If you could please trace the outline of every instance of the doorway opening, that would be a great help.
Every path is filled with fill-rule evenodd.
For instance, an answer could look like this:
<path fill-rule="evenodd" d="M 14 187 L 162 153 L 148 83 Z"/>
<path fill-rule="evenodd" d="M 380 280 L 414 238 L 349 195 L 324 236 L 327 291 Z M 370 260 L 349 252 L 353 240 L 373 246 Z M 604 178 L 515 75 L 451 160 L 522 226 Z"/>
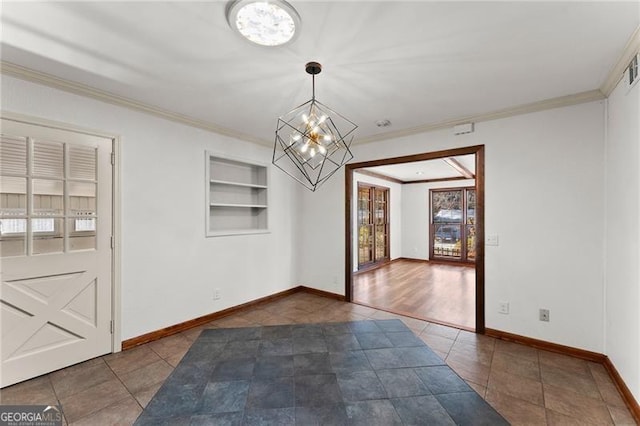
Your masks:
<path fill-rule="evenodd" d="M 474 146 L 349 164 L 345 165 L 345 295 L 347 301 L 371 306 L 383 310 L 481 333 L 485 332 L 484 288 L 484 145 Z M 387 182 L 391 190 L 386 199 L 385 236 L 389 239 L 385 246 L 387 250 L 386 264 L 372 271 L 360 267 L 360 251 L 362 239 L 361 232 L 359 189 L 368 180 Z M 426 303 L 412 310 L 403 309 L 407 301 L 415 301 L 418 287 L 386 285 L 399 276 L 406 278 L 410 274 L 421 275 L 427 280 L 437 277 L 443 285 L 454 284 L 458 293 L 467 293 L 466 299 L 456 299 L 456 291 L 451 292 L 438 302 L 434 299 L 437 295 L 427 290 L 423 291 Z M 431 169 L 424 178 L 408 177 L 405 173 L 422 174 L 411 169 L 412 165 L 438 165 L 444 161 L 461 172 L 455 176 L 439 175 Z M 434 310 L 422 309 L 427 305 L 435 306 L 448 305 L 457 308 L 466 303 L 471 305 L 467 311 L 468 321 L 451 320 Z M 421 209 L 405 208 L 409 197 L 395 198 L 394 193 L 410 194 L 414 189 L 422 195 L 414 200 L 422 205 Z M 420 227 L 406 226 L 408 216 L 422 209 L 424 213 Z M 415 247 L 406 247 L 406 235 L 420 239 Z M 391 173 L 390 168 L 403 165 L 405 175 Z M 401 229 L 403 234 L 401 246 L 396 237 L 388 237 Z M 363 292 L 360 286 L 364 281 L 369 289 Z M 434 192 L 436 196 L 435 211 L 433 200 Z M 362 179 L 364 174 L 370 179 Z M 400 208 L 394 203 L 402 203 Z M 386 295 L 381 296 L 381 288 Z M 411 255 L 405 256 L 410 249 Z"/>

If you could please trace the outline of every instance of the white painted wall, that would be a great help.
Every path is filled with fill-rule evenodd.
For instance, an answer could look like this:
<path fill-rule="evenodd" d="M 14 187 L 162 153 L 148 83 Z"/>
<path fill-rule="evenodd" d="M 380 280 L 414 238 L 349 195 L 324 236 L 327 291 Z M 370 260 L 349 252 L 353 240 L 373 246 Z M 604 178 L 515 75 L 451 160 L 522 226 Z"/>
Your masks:
<path fill-rule="evenodd" d="M 402 237 L 403 233 L 402 226 L 402 185 L 394 182 L 361 174 L 354 171 L 353 177 L 352 210 L 352 229 L 357 230 L 357 193 L 358 183 L 366 183 L 378 186 L 389 188 L 390 198 L 389 211 L 390 217 L 390 259 L 392 260 L 401 257 L 402 245 Z M 357 251 L 358 243 L 358 239 L 357 232 L 354 232 L 352 241 L 353 253 L 352 269 L 354 272 L 358 270 L 358 255 Z"/>
<path fill-rule="evenodd" d="M 605 267 L 605 328 L 606 334 L 605 351 L 634 395 L 636 400 L 640 402 L 640 214 L 640 87 L 638 83 L 630 92 L 624 80 L 618 85 L 608 99 L 606 154 L 606 201 L 605 244 L 606 248 Z"/>
<path fill-rule="evenodd" d="M 402 185 L 402 221 L 403 225 L 402 246 L 402 257 L 416 259 L 429 260 L 429 223 L 430 219 L 429 204 L 429 193 L 430 189 L 460 187 L 469 187 L 475 185 L 475 180 L 466 180 Z"/>
<path fill-rule="evenodd" d="M 3 75 L 2 80 L 2 110 L 99 130 L 120 136 L 122 151 L 122 338 L 126 339 L 275 293 L 298 285 L 297 226 L 301 187 L 287 176 L 270 167 L 270 234 L 205 238 L 204 210 L 205 196 L 205 149 L 270 164 L 271 149 L 176 123 Z M 220 287 L 222 299 L 212 300 L 213 290 Z"/>
<path fill-rule="evenodd" d="M 482 144 L 486 145 L 486 233 L 499 235 L 500 246 L 486 248 L 486 326 L 492 328 L 598 352 L 603 352 L 603 225 L 604 220 L 603 155 L 604 125 L 603 102 L 599 101 L 486 122 L 477 123 L 475 133 L 454 137 L 449 129 L 354 147 L 355 162 Z M 319 255 L 312 258 L 303 254 L 301 261 L 301 283 L 324 290 L 344 292 L 344 273 L 338 275 L 340 283 L 332 284 L 332 276 L 344 270 L 344 173 L 334 177 L 318 194 L 303 193 L 305 220 L 310 222 L 321 221 L 324 227 L 302 235 L 302 247 L 313 247 Z M 551 309 L 551 323 L 537 321 L 539 308 Z M 510 301 L 510 315 L 497 314 L 499 301 Z"/>

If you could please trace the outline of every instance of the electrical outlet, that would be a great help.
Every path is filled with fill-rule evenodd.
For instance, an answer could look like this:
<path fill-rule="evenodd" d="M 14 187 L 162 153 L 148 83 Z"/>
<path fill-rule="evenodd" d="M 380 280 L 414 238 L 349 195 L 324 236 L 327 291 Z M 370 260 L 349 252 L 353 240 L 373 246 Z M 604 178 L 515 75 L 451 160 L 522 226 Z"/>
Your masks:
<path fill-rule="evenodd" d="M 509 314 L 509 302 L 499 302 L 499 308 L 498 312 L 502 314 Z"/>
<path fill-rule="evenodd" d="M 539 312 L 539 320 L 542 321 L 549 322 L 550 320 L 550 313 L 548 309 L 540 309 Z"/>
<path fill-rule="evenodd" d="M 219 288 L 215 288 L 213 292 L 213 300 L 219 300 L 221 298 L 220 294 L 220 290 Z"/>

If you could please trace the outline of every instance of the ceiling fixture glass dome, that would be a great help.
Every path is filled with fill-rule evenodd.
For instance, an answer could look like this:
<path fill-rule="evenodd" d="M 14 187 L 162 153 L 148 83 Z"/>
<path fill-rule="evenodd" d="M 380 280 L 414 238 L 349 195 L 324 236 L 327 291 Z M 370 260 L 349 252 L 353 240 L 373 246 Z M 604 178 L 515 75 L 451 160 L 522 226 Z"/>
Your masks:
<path fill-rule="evenodd" d="M 251 42 L 264 46 L 278 46 L 291 42 L 295 37 L 300 26 L 300 17 L 293 7 L 284 0 L 234 0 L 228 4 L 226 12 L 228 22 L 231 27 Z"/>

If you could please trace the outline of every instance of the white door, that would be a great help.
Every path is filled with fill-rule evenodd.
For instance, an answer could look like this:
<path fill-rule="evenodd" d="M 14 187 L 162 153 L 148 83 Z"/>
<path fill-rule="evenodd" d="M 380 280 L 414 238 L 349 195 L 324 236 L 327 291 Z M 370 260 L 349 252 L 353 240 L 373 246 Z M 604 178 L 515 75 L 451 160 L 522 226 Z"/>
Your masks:
<path fill-rule="evenodd" d="M 105 138 L 2 119 L 0 150 L 0 263 L 1 289 L 0 293 L 1 349 L 0 388 L 110 352 L 112 348 L 111 328 L 112 310 L 112 168 L 111 163 L 112 139 Z"/>

